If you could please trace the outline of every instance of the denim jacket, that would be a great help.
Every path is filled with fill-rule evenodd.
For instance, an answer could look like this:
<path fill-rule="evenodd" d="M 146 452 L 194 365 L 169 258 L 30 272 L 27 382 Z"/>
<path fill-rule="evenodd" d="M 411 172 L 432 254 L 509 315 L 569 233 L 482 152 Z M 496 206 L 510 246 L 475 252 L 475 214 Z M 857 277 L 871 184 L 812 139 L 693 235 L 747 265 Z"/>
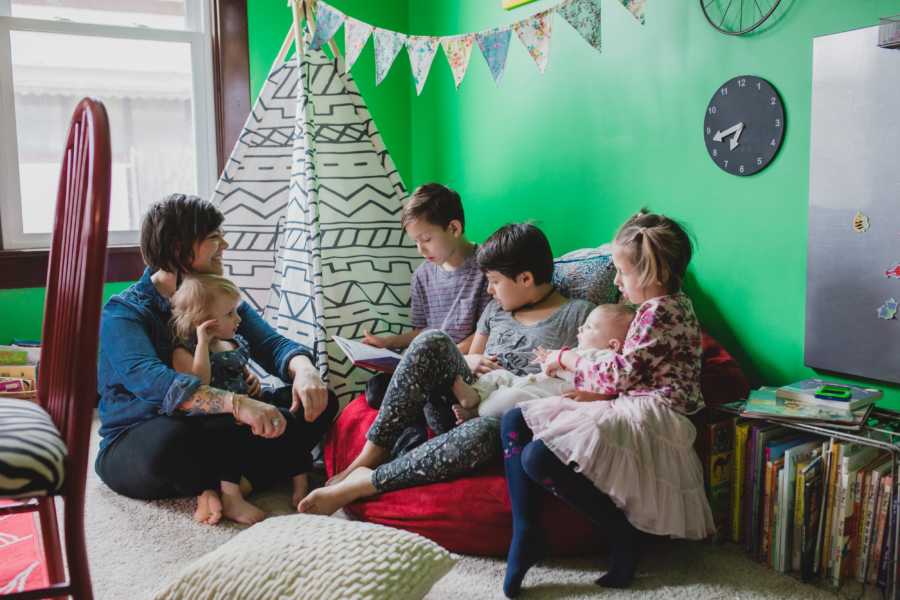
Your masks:
<path fill-rule="evenodd" d="M 131 427 L 160 415 L 172 415 L 180 404 L 187 400 L 202 383 L 195 375 L 176 372 L 171 366 L 174 342 L 169 324 L 171 314 L 170 301 L 159 293 L 152 282 L 150 270 L 146 268 L 140 280 L 119 294 L 112 297 L 103 308 L 100 330 L 100 351 L 98 365 L 98 381 L 101 452 L 119 435 Z M 237 310 L 242 320 L 237 332 L 248 341 L 252 359 L 268 372 L 290 382 L 288 366 L 293 356 L 304 355 L 316 364 L 309 349 L 280 335 L 246 302 L 242 302 Z"/>

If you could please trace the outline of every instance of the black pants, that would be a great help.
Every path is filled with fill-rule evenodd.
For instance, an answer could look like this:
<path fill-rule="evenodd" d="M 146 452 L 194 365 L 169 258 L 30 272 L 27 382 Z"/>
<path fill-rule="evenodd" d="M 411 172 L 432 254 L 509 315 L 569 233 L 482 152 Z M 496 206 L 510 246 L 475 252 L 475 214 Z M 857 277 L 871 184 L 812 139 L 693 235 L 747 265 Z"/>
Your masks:
<path fill-rule="evenodd" d="M 306 422 L 301 408 L 297 416 L 290 413 L 291 387 L 287 386 L 264 395 L 264 401 L 279 407 L 287 423 L 285 431 L 279 438 L 267 439 L 253 435 L 248 426 L 237 424 L 232 414 L 191 416 L 180 414 L 156 417 L 124 432 L 98 456 L 95 466 L 97 474 L 115 492 L 135 499 L 154 499 L 193 496 L 206 489 L 218 489 L 220 481 L 239 482 L 241 476 L 247 477 L 255 489 L 262 489 L 274 483 L 310 471 L 312 466 L 311 451 L 319 442 L 330 427 L 338 409 L 337 397 L 330 390 L 327 408 L 313 423 Z"/>

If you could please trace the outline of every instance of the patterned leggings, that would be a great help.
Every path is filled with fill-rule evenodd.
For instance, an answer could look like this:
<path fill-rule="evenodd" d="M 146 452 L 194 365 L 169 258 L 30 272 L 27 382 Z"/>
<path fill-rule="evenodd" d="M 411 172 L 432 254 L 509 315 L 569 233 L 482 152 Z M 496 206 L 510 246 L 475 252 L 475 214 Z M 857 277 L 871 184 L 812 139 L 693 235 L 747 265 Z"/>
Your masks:
<path fill-rule="evenodd" d="M 438 331 L 425 331 L 415 338 L 397 368 L 386 391 L 380 410 L 367 435 L 368 440 L 389 451 L 406 428 L 421 422 L 424 415 L 437 436 L 399 457 L 376 468 L 371 481 L 378 491 L 383 492 L 446 480 L 468 473 L 498 457 L 500 449 L 499 419 L 486 417 L 474 418 L 457 427 L 447 427 L 446 412 L 450 410 L 446 403 L 429 402 L 429 398 L 440 398 L 451 386 L 457 375 L 461 375 L 469 384 L 474 378 L 458 348 L 446 333 Z"/>

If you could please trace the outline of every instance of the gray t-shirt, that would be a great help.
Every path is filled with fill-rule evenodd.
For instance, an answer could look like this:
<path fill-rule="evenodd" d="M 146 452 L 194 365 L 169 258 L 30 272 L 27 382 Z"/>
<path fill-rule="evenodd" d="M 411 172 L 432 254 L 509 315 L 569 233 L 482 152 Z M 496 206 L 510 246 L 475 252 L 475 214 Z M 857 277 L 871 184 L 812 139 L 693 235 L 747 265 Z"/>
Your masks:
<path fill-rule="evenodd" d="M 411 323 L 415 329 L 436 329 L 444 331 L 457 343 L 461 341 L 473 333 L 479 316 L 491 299 L 487 291 L 487 281 L 479 267 L 473 253 L 461 266 L 452 271 L 446 271 L 439 266 L 426 261 L 417 268 L 412 277 L 411 296 Z"/>
<path fill-rule="evenodd" d="M 484 311 L 478 323 L 477 332 L 489 336 L 484 354 L 495 355 L 500 366 L 518 375 L 539 372 L 541 366 L 530 363 L 534 359 L 533 350 L 539 346 L 550 349 L 577 346 L 577 328 L 584 322 L 594 305 L 586 300 L 571 299 L 554 313 L 547 318 L 532 325 L 525 325 L 515 320 L 511 313 L 502 309 L 497 301 L 492 301 Z"/>

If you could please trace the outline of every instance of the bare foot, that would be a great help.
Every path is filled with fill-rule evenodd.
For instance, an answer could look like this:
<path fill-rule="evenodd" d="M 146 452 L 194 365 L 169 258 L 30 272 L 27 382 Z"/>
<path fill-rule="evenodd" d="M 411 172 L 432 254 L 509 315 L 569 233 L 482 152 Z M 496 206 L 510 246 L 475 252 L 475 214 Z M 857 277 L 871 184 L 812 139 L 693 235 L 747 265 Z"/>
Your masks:
<path fill-rule="evenodd" d="M 459 404 L 455 404 L 451 407 L 454 414 L 457 418 L 456 424 L 459 425 L 466 421 L 478 416 L 478 411 L 474 408 L 465 408 Z"/>
<path fill-rule="evenodd" d="M 367 440 L 363 448 L 358 455 L 346 468 L 327 480 L 325 486 L 330 487 L 342 482 L 351 473 L 358 468 L 363 467 L 373 469 L 386 461 L 390 456 L 390 451 L 379 446 Z"/>
<path fill-rule="evenodd" d="M 470 409 L 475 407 L 480 403 L 481 399 L 477 391 L 463 380 L 462 376 L 457 375 L 452 386 L 452 390 L 454 395 L 462 406 L 462 407 Z"/>
<path fill-rule="evenodd" d="M 361 467 L 356 469 L 341 482 L 332 486 L 317 489 L 309 493 L 298 505 L 298 512 L 302 513 L 329 516 L 357 499 L 376 494 L 377 490 L 371 482 L 372 469 Z"/>
<path fill-rule="evenodd" d="M 292 505 L 299 513 L 299 503 L 306 497 L 309 492 L 308 474 L 302 474 L 294 477 L 292 481 L 293 482 Z"/>
<path fill-rule="evenodd" d="M 221 518 L 222 514 L 222 503 L 217 493 L 213 490 L 204 490 L 197 498 L 197 507 L 193 517 L 197 522 L 212 525 L 217 524 Z"/>
<path fill-rule="evenodd" d="M 267 516 L 265 512 L 244 499 L 237 484 L 222 481 L 222 514 L 227 518 L 238 523 L 252 525 L 261 521 Z"/>

